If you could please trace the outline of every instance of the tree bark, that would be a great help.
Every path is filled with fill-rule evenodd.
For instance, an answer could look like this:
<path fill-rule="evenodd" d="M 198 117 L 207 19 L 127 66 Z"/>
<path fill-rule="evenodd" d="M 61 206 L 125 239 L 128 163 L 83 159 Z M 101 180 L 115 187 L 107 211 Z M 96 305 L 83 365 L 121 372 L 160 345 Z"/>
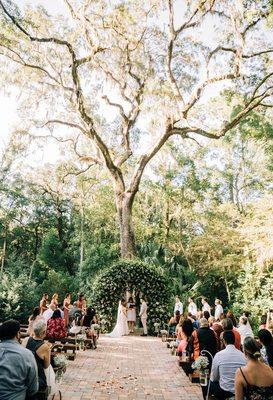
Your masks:
<path fill-rule="evenodd" d="M 129 259 L 135 258 L 137 256 L 134 231 L 132 217 L 132 208 L 133 204 L 134 194 L 125 192 L 115 191 L 115 197 L 118 219 L 120 231 L 120 249 L 121 257 Z"/>

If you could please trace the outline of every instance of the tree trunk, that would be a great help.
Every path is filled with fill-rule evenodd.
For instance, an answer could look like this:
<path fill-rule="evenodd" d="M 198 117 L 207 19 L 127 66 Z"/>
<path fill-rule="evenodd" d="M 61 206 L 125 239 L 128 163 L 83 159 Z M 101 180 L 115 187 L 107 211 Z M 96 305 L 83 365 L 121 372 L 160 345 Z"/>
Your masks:
<path fill-rule="evenodd" d="M 130 193 L 122 192 L 116 192 L 115 196 L 118 218 L 120 233 L 120 250 L 122 259 L 123 258 L 131 259 L 137 256 L 136 250 L 134 231 L 132 217 L 132 210 L 134 195 Z"/>
<path fill-rule="evenodd" d="M 84 208 L 83 204 L 81 204 L 80 217 L 81 218 L 80 225 L 80 260 L 79 271 L 80 279 L 82 276 L 83 265 L 84 257 Z"/>
<path fill-rule="evenodd" d="M 4 267 L 6 255 L 7 236 L 7 227 L 5 227 L 4 235 L 4 239 L 2 252 L 1 265 L 0 273 L 0 277 L 2 277 L 4 271 Z"/>

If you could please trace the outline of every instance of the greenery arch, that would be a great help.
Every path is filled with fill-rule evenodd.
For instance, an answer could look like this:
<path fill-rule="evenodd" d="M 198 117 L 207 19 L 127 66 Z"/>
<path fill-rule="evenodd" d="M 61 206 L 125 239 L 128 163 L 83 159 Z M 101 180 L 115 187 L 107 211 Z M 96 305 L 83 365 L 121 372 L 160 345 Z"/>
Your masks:
<path fill-rule="evenodd" d="M 101 317 L 106 321 L 106 326 L 109 330 L 115 322 L 117 313 L 117 307 L 119 300 L 126 292 L 126 290 L 140 292 L 146 297 L 148 305 L 148 327 L 151 333 L 153 330 L 153 323 L 156 322 L 166 321 L 168 313 L 168 307 L 170 299 L 170 289 L 167 278 L 158 268 L 146 264 L 140 261 L 121 260 L 99 274 L 93 283 L 89 296 L 92 303 L 96 308 Z"/>

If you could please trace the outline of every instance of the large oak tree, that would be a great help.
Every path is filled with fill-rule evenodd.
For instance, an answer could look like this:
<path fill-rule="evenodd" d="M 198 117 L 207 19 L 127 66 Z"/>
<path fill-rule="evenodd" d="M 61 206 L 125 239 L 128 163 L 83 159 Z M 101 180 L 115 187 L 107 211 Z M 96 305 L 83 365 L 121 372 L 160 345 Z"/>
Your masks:
<path fill-rule="evenodd" d="M 22 16 L 14 3 L 0 0 L 1 20 L 0 44 L 1 70 L 7 84 L 13 84 L 21 89 L 22 124 L 19 131 L 34 139 L 55 140 L 72 148 L 77 157 L 77 164 L 71 165 L 73 173 L 83 173 L 95 165 L 105 170 L 112 180 L 120 231 L 121 256 L 130 258 L 136 254 L 132 214 L 133 204 L 145 170 L 149 164 L 168 141 L 176 140 L 196 140 L 200 138 L 219 139 L 235 127 L 255 109 L 272 107 L 273 81 L 272 57 L 273 49 L 270 41 L 268 17 L 270 13 L 270 5 L 267 1 L 215 0 L 178 1 L 170 0 L 120 1 L 64 0 L 68 16 L 52 16 L 40 8 L 27 9 Z M 217 99 L 223 96 L 226 88 L 242 95 L 243 102 L 237 105 L 237 113 L 232 112 L 232 99 L 222 108 L 217 107 Z"/>

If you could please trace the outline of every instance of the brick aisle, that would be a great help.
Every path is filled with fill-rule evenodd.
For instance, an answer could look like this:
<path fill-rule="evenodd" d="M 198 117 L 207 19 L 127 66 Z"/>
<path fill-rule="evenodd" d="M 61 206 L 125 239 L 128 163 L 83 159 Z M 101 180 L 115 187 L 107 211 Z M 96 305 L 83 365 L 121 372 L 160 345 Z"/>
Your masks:
<path fill-rule="evenodd" d="M 159 338 L 146 338 L 131 336 L 120 339 L 114 339 L 101 336 L 97 350 L 90 350 L 78 353 L 75 361 L 70 362 L 63 379 L 61 389 L 64 400 L 135 400 L 202 400 L 200 388 L 196 385 L 191 384 L 177 363 L 177 357 L 171 355 L 165 344 Z"/>

